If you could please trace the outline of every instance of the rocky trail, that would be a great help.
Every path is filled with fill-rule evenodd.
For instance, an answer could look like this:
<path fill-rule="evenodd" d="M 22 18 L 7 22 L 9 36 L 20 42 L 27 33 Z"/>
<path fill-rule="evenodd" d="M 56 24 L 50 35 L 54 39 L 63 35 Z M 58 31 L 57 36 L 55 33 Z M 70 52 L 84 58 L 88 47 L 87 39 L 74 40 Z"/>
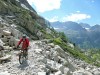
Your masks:
<path fill-rule="evenodd" d="M 83 61 L 76 59 L 72 57 L 68 53 L 63 51 L 58 45 L 54 45 L 53 43 L 47 43 L 47 41 L 34 41 L 30 43 L 29 54 L 28 55 L 28 60 L 27 60 L 21 65 L 19 64 L 18 57 L 17 55 L 19 51 L 17 49 L 17 51 L 15 50 L 11 51 L 11 60 L 5 63 L 0 64 L 0 75 L 100 75 L 100 68 L 98 68 L 94 66 L 88 64 Z"/>
<path fill-rule="evenodd" d="M 37 45 L 36 46 L 35 42 L 31 42 L 30 46 L 31 44 L 31 48 L 29 49 L 28 60 L 24 61 L 25 62 L 21 65 L 19 64 L 18 57 L 17 55 L 19 51 L 18 50 L 16 51 L 12 51 L 11 54 L 12 55 L 11 60 L 10 62 L 4 63 L 0 65 L 0 72 L 1 74 L 0 75 L 2 75 L 4 72 L 4 75 L 6 74 L 6 75 L 10 74 L 8 75 L 34 75 L 39 72 L 41 72 L 41 68 L 40 67 L 44 66 L 40 64 L 42 63 L 40 62 L 38 62 L 38 58 L 39 58 L 42 56 L 38 54 L 38 55 L 35 54 L 35 50 L 38 50 L 36 49 L 40 50 L 39 49 Z"/>

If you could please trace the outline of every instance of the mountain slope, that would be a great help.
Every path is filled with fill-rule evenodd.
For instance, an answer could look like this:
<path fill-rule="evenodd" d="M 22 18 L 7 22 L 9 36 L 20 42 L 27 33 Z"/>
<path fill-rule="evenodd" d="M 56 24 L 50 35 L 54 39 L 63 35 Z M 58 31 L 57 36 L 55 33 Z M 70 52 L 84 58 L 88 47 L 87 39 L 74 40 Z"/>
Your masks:
<path fill-rule="evenodd" d="M 33 8 L 28 4 L 26 0 L 18 0 L 20 1 L 16 0 L 0 0 L 0 12 L 1 18 L 5 19 L 10 25 L 12 24 L 16 24 L 18 29 L 22 31 L 20 32 L 27 33 L 31 38 L 35 39 L 50 38 L 54 36 L 53 34 L 54 34 L 53 30 L 49 28 L 49 22 L 37 14 Z M 49 37 L 46 36 L 49 35 Z M 33 35 L 34 33 L 34 37 Z M 20 28 L 22 29 L 19 29 Z"/>
<path fill-rule="evenodd" d="M 78 23 L 80 24 L 73 22 L 62 22 L 64 23 L 60 22 L 53 22 L 55 23 L 51 23 L 51 26 L 55 27 L 53 28 L 57 27 L 57 29 L 55 30 L 59 31 L 64 32 L 69 39 L 73 42 L 75 43 L 80 47 L 84 49 L 95 48 L 100 48 L 100 43 L 99 45 L 100 40 L 99 36 L 100 36 L 99 32 L 100 34 L 100 25 L 97 25 L 91 26 L 87 24 L 83 23 Z M 58 23 L 58 27 L 57 25 Z"/>

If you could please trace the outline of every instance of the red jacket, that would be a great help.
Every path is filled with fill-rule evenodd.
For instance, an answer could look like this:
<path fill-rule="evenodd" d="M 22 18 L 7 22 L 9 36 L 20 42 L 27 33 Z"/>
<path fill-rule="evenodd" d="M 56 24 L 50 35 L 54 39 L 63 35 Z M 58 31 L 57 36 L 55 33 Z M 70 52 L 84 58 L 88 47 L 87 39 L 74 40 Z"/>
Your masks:
<path fill-rule="evenodd" d="M 23 51 L 25 48 L 26 50 L 29 45 L 29 41 L 28 38 L 24 38 L 26 39 L 24 41 L 22 37 L 20 40 L 21 41 L 19 41 L 17 46 L 19 46 L 22 42 L 22 47 Z"/>

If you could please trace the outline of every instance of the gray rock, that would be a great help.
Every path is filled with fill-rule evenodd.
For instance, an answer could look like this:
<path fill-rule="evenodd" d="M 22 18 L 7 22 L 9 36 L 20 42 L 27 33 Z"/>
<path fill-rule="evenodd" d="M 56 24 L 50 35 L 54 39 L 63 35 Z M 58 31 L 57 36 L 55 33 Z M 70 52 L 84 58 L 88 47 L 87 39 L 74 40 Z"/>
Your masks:
<path fill-rule="evenodd" d="M 46 75 L 46 72 L 38 72 L 38 75 Z"/>
<path fill-rule="evenodd" d="M 56 75 L 62 75 L 61 71 L 59 71 L 54 74 Z"/>
<path fill-rule="evenodd" d="M 8 36 L 12 35 L 11 34 L 11 32 L 7 30 L 3 30 L 3 35 Z"/>
<path fill-rule="evenodd" d="M 87 71 L 86 72 L 85 70 L 84 75 L 93 75 L 91 72 Z"/>
<path fill-rule="evenodd" d="M 7 72 L 9 71 L 4 71 L 6 72 L 0 72 L 0 75 L 9 75 L 11 74 Z"/>
<path fill-rule="evenodd" d="M 12 36 L 10 36 L 9 43 L 9 44 L 12 48 L 14 46 L 14 42 L 15 38 Z"/>
<path fill-rule="evenodd" d="M 96 69 L 95 70 L 94 72 L 93 70 L 93 74 L 96 75 L 100 75 L 100 70 Z"/>

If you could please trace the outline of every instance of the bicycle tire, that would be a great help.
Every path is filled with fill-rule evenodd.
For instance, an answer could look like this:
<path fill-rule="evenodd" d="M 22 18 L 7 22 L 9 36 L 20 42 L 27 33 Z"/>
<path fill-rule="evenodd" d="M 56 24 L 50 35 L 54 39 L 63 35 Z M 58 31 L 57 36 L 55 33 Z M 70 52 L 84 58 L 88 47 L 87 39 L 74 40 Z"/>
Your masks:
<path fill-rule="evenodd" d="M 24 58 L 22 54 L 20 54 L 19 57 L 19 63 L 22 64 L 23 64 Z"/>

